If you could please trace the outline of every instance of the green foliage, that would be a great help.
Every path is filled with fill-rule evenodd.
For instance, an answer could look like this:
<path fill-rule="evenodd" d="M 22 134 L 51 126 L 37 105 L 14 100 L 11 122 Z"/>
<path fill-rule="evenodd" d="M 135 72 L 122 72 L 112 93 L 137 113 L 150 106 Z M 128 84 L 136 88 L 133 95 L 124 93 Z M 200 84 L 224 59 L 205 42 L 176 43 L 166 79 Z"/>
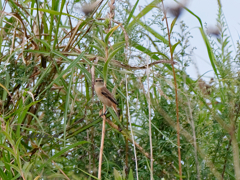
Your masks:
<path fill-rule="evenodd" d="M 102 171 L 102 179 L 132 180 L 137 178 L 136 166 L 137 162 L 139 179 L 150 179 L 150 161 L 147 153 L 150 152 L 148 111 L 148 102 L 151 101 L 152 137 L 154 164 L 153 173 L 154 179 L 179 179 L 179 173 L 177 149 L 175 85 L 171 63 L 160 63 L 161 60 L 169 60 L 172 54 L 179 66 L 175 66 L 175 72 L 178 90 L 179 116 L 181 127 L 181 150 L 183 179 L 221 179 L 222 174 L 225 179 L 239 179 L 239 160 L 240 124 L 239 120 L 240 104 L 240 79 L 238 69 L 240 65 L 240 43 L 237 43 L 236 56 L 231 50 L 232 43 L 227 32 L 227 26 L 220 7 L 217 18 L 220 29 L 220 35 L 216 38 L 208 36 L 204 30 L 201 18 L 187 8 L 184 9 L 198 20 L 200 33 L 205 45 L 214 74 L 212 82 L 208 83 L 203 78 L 204 74 L 200 75 L 198 80 L 191 79 L 186 70 L 193 58 L 187 52 L 191 35 L 186 24 L 176 18 L 170 23 L 171 51 L 166 26 L 162 20 L 164 14 L 159 9 L 160 0 L 154 0 L 137 13 L 138 2 L 124 1 L 115 2 L 115 17 L 111 18 L 105 18 L 109 12 L 109 7 L 105 1 L 87 17 L 81 16 L 76 17 L 73 11 L 76 4 L 65 1 L 6 1 L 6 8 L 0 0 L 0 9 L 4 9 L 0 17 L 0 143 L 0 178 L 8 179 L 97 179 L 99 151 L 101 140 L 101 124 L 102 120 L 99 115 L 102 105 L 94 94 L 92 74 L 93 65 L 95 70 L 95 78 L 103 77 L 109 90 L 113 92 L 119 104 L 119 118 L 110 108 L 106 116 L 113 123 L 107 123 L 104 145 Z M 150 88 L 146 89 L 147 81 L 146 65 L 148 56 L 150 57 L 149 64 Z M 130 119 L 132 124 L 136 151 L 137 160 L 135 159 L 130 127 Z M 143 20 L 149 12 L 155 12 L 151 18 Z M 180 23 L 180 32 L 175 32 L 175 26 Z M 134 6 L 129 10 L 129 2 Z M 126 76 L 128 82 L 126 90 Z M 129 98 L 129 107 L 126 105 Z M 157 30 L 152 26 L 157 25 Z"/>

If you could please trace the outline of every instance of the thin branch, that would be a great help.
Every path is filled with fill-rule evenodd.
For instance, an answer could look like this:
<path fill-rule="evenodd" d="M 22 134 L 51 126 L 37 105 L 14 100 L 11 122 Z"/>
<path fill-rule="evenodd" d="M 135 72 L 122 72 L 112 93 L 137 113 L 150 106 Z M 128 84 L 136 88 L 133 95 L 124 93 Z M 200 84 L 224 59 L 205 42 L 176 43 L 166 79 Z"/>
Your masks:
<path fill-rule="evenodd" d="M 153 62 L 146 65 L 140 66 L 139 67 L 135 66 L 131 66 L 127 64 L 124 64 L 119 61 L 112 59 L 110 62 L 110 64 L 117 67 L 126 69 L 131 70 L 147 69 L 147 66 L 151 67 L 157 64 L 163 63 L 172 64 L 176 64 L 176 62 L 175 61 L 165 60 L 158 60 Z M 86 55 L 90 61 L 92 61 L 97 57 L 99 58 L 99 61 L 104 61 L 104 58 L 102 57 L 89 55 Z M 88 63 L 84 60 L 79 61 L 81 62 L 85 62 Z M 69 54 L 70 56 L 70 53 L 65 53 L 65 52 L 62 54 Z M 80 54 L 75 54 L 78 55 Z M 72 56 L 72 53 L 71 54 Z"/>

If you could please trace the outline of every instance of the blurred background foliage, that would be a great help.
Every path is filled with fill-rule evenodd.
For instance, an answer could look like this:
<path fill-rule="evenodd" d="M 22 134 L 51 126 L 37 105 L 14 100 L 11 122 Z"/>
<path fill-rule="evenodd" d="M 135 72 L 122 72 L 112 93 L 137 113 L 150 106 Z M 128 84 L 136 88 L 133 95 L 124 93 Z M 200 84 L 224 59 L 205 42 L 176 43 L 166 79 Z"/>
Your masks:
<path fill-rule="evenodd" d="M 179 179 L 179 173 L 177 147 L 175 90 L 170 59 L 172 53 L 175 63 L 179 106 L 179 116 L 181 127 L 181 150 L 183 179 L 240 179 L 239 150 L 240 132 L 239 127 L 240 97 L 239 93 L 240 83 L 239 73 L 240 51 L 239 42 L 236 57 L 230 50 L 231 45 L 220 5 L 217 17 L 218 27 L 216 32 L 205 32 L 200 18 L 190 10 L 179 5 L 178 9 L 169 9 L 175 17 L 169 24 L 171 34 L 168 34 L 165 22 L 161 0 L 154 0 L 147 6 L 137 11 L 139 1 L 104 1 L 100 0 L 96 2 L 56 0 L 26 1 L 0 0 L 0 110 L 1 129 L 0 134 L 0 179 L 96 179 L 97 174 L 102 120 L 98 115 L 102 105 L 94 94 L 93 84 L 94 78 L 101 77 L 107 81 L 107 87 L 115 96 L 119 104 L 120 121 L 124 128 L 121 132 L 118 127 L 119 123 L 110 112 L 106 115 L 108 120 L 106 131 L 102 169 L 102 179 L 136 179 L 136 162 L 138 167 L 139 179 L 150 179 L 150 165 L 149 154 L 150 150 L 148 117 L 149 113 L 148 104 L 151 104 L 152 134 L 154 164 L 153 179 Z M 177 18 L 181 11 L 189 11 L 199 22 L 199 29 L 208 51 L 209 60 L 215 73 L 209 83 L 200 74 L 197 80 L 192 79 L 186 70 L 189 64 L 193 62 L 191 54 L 194 48 L 189 52 L 189 38 L 193 38 L 189 32 L 187 24 L 179 22 Z M 130 122 L 132 124 L 137 156 L 136 161 L 130 134 Z M 181 32 L 174 31 L 175 23 L 180 25 Z M 170 52 L 168 35 L 171 36 L 172 52 Z M 150 88 L 147 87 L 147 73 L 149 73 Z"/>

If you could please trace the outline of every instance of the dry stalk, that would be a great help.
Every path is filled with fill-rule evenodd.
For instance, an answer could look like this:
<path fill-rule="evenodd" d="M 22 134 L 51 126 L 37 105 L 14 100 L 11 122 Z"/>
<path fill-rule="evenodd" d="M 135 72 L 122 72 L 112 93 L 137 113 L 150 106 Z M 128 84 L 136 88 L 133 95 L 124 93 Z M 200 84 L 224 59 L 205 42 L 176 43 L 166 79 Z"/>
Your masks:
<path fill-rule="evenodd" d="M 105 114 L 102 118 L 103 118 L 102 129 L 101 143 L 100 147 L 99 162 L 98 175 L 98 179 L 101 179 L 101 172 L 102 162 L 102 158 L 104 146 L 105 130 L 106 118 Z M 104 104 L 103 109 L 103 114 L 106 110 L 106 107 Z M 106 86 L 106 83 L 103 84 Z"/>
<path fill-rule="evenodd" d="M 197 179 L 200 180 L 200 173 L 198 160 L 197 151 L 197 141 L 195 129 L 195 125 L 194 123 L 192 110 L 190 102 L 190 98 L 187 97 L 187 102 L 189 111 L 190 121 L 191 122 L 189 122 L 192 128 L 193 135 L 193 139 L 194 151 L 195 159 L 197 174 Z"/>
<path fill-rule="evenodd" d="M 131 118 L 129 110 L 128 94 L 128 88 L 127 83 L 128 85 L 127 76 L 125 73 L 126 83 L 126 91 L 127 105 L 128 118 L 129 120 L 131 133 L 133 146 L 134 146 L 134 152 L 135 160 L 136 164 L 135 162 L 136 168 L 136 172 L 137 180 L 138 180 L 138 165 L 136 152 L 136 148 L 134 138 L 132 127 L 131 120 Z"/>
<path fill-rule="evenodd" d="M 102 134 L 100 150 L 99 159 L 99 165 L 98 174 L 98 178 L 101 179 L 101 173 L 102 159 L 104 144 L 105 129 L 106 117 L 104 114 L 103 118 Z M 110 8 L 110 13 L 108 13 L 108 14 L 110 18 L 110 19 L 114 18 L 115 12 L 114 14 L 115 5 L 114 7 L 115 0 L 111 0 L 108 4 Z M 105 64 L 108 58 L 108 44 L 105 49 Z M 106 107 L 104 104 L 103 109 L 103 113 L 105 113 L 106 109 Z M 106 85 L 107 79 L 104 79 L 104 85 L 106 88 Z M 109 23 L 108 32 L 111 27 L 111 23 Z M 102 0 L 100 4 L 101 4 L 103 0 Z"/>

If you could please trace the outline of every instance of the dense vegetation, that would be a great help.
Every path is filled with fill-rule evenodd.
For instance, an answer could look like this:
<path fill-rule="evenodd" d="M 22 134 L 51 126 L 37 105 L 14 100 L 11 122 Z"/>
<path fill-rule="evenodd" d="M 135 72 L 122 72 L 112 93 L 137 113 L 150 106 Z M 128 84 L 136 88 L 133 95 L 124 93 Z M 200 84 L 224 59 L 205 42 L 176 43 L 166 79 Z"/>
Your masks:
<path fill-rule="evenodd" d="M 240 133 L 239 124 L 240 102 L 240 79 L 238 69 L 240 65 L 240 43 L 235 55 L 230 49 L 230 44 L 226 23 L 223 17 L 220 3 L 217 17 L 218 25 L 217 32 L 207 34 L 199 17 L 190 10 L 180 5 L 165 11 L 161 0 L 154 0 L 137 13 L 138 1 L 106 1 L 100 0 L 90 6 L 86 5 L 82 6 L 82 14 L 77 5 L 78 1 L 26 1 L 0 0 L 0 116 L 1 123 L 0 140 L 0 176 L 2 180 L 17 179 L 98 179 L 100 148 L 102 133 L 102 123 L 106 120 L 103 155 L 101 170 L 102 179 L 150 179 L 152 173 L 154 179 L 240 179 L 239 151 Z M 195 17 L 199 24 L 199 31 L 205 43 L 214 75 L 209 83 L 200 74 L 197 80 L 190 77 L 186 70 L 192 60 L 192 56 L 188 52 L 191 35 L 186 24 L 177 19 L 183 10 Z M 110 108 L 105 118 L 98 115 L 103 106 L 94 93 L 94 80 L 97 76 L 104 78 L 108 88 L 115 96 L 119 104 L 119 119 Z M 168 13 L 172 13 L 175 17 L 173 21 L 167 22 Z M 174 27 L 177 22 L 182 32 L 176 32 Z M 151 166 L 151 150 L 154 161 Z M 178 146 L 181 151 L 181 158 L 178 153 Z M 181 132 L 178 137 L 178 126 Z M 81 6 L 86 2 L 80 1 Z"/>

